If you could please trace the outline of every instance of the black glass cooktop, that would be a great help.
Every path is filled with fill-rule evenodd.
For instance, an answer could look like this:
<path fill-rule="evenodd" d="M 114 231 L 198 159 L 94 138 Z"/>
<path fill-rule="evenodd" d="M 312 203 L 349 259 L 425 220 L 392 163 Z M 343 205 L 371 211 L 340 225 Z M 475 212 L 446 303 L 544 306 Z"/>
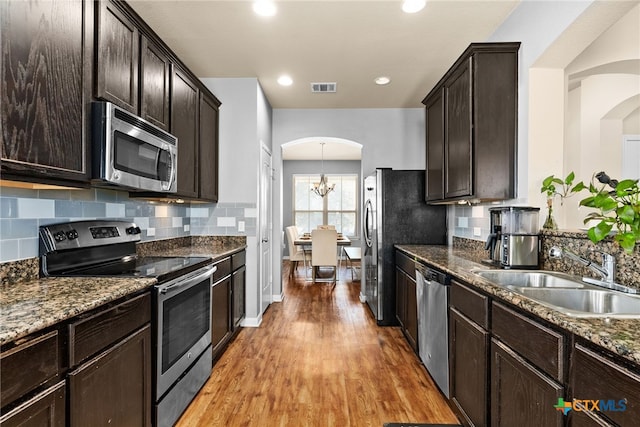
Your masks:
<path fill-rule="evenodd" d="M 88 267 L 76 268 L 60 272 L 55 275 L 70 276 L 82 276 L 147 277 L 155 278 L 160 282 L 165 282 L 195 270 L 210 263 L 211 259 L 207 257 L 128 257 L 120 260 L 94 265 Z"/>

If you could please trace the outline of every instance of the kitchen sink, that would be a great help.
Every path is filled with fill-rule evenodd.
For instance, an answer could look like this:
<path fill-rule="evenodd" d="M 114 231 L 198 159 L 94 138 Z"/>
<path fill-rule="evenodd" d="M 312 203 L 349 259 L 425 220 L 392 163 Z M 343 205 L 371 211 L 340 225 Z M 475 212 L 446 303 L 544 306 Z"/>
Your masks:
<path fill-rule="evenodd" d="M 514 270 L 475 270 L 473 273 L 499 286 L 510 286 L 530 288 L 584 288 L 585 286 L 582 282 L 570 275 L 561 273 L 548 271 Z"/>
<path fill-rule="evenodd" d="M 543 305 L 574 317 L 585 317 L 633 318 L 640 319 L 640 296 L 626 294 L 606 289 L 586 283 L 575 277 L 564 273 L 548 271 L 532 270 L 474 270 L 473 273 L 498 286 L 505 288 L 534 300 Z"/>
<path fill-rule="evenodd" d="M 623 318 L 640 318 L 640 297 L 626 295 L 614 291 L 595 289 L 578 289 L 556 288 L 552 289 L 516 287 L 509 288 L 542 304 L 568 315 L 576 317 L 600 317 Z"/>

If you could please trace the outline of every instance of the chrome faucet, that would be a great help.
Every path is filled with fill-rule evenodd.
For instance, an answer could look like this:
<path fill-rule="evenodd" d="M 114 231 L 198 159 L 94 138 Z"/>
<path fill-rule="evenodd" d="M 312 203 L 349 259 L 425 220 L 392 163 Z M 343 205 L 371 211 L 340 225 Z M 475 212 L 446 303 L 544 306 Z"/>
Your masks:
<path fill-rule="evenodd" d="M 583 277 L 582 280 L 588 283 L 614 290 L 635 294 L 640 293 L 639 289 L 634 288 L 619 284 L 614 282 L 616 270 L 616 262 L 613 256 L 605 252 L 599 251 L 602 255 L 602 265 L 596 265 L 591 261 L 580 256 L 569 250 L 553 246 L 549 252 L 549 257 L 553 259 L 559 259 L 564 256 L 589 268 L 601 276 L 601 280 L 589 277 Z"/>
<path fill-rule="evenodd" d="M 591 261 L 582 257 L 571 251 L 554 246 L 550 249 L 549 254 L 550 258 L 555 259 L 559 259 L 563 256 L 579 263 L 587 267 L 601 276 L 602 281 L 608 283 L 613 283 L 615 278 L 616 265 L 615 258 L 611 255 L 607 253 L 599 251 L 602 255 L 602 265 L 598 266 Z"/>

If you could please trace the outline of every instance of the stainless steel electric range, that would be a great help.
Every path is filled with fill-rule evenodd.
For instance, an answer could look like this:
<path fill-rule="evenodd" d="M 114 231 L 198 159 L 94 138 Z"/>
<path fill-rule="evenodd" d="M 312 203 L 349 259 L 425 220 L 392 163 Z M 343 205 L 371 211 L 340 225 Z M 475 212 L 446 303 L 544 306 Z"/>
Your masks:
<path fill-rule="evenodd" d="M 149 277 L 156 278 L 158 282 L 152 290 L 152 328 L 154 340 L 154 351 L 153 356 L 155 425 L 160 426 L 170 426 L 174 424 L 209 377 L 212 365 L 211 338 L 211 296 L 212 276 L 215 270 L 210 257 L 136 257 L 136 243 L 140 241 L 141 230 L 133 223 L 125 221 L 96 220 L 59 223 L 40 227 L 40 267 L 42 276 L 78 276 Z"/>

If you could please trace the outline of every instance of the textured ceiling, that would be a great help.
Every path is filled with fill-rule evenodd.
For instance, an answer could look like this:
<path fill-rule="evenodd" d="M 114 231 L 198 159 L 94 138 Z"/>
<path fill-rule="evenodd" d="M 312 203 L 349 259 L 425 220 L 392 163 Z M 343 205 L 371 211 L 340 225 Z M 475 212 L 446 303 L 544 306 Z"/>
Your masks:
<path fill-rule="evenodd" d="M 430 0 L 422 11 L 415 14 L 402 13 L 400 0 L 356 1 L 321 1 L 289 0 L 277 1 L 278 14 L 268 18 L 254 15 L 250 1 L 236 0 L 227 1 L 211 0 L 189 1 L 154 0 L 128 0 L 132 7 L 159 35 L 198 77 L 250 77 L 257 78 L 273 108 L 421 108 L 421 100 L 470 43 L 485 41 L 517 5 L 518 1 L 484 1 Z M 310 89 L 311 82 L 337 82 L 337 93 L 312 94 Z M 275 82 L 284 72 L 294 79 L 293 86 L 281 87 Z M 391 84 L 377 87 L 372 80 L 381 75 L 391 77 Z"/>

